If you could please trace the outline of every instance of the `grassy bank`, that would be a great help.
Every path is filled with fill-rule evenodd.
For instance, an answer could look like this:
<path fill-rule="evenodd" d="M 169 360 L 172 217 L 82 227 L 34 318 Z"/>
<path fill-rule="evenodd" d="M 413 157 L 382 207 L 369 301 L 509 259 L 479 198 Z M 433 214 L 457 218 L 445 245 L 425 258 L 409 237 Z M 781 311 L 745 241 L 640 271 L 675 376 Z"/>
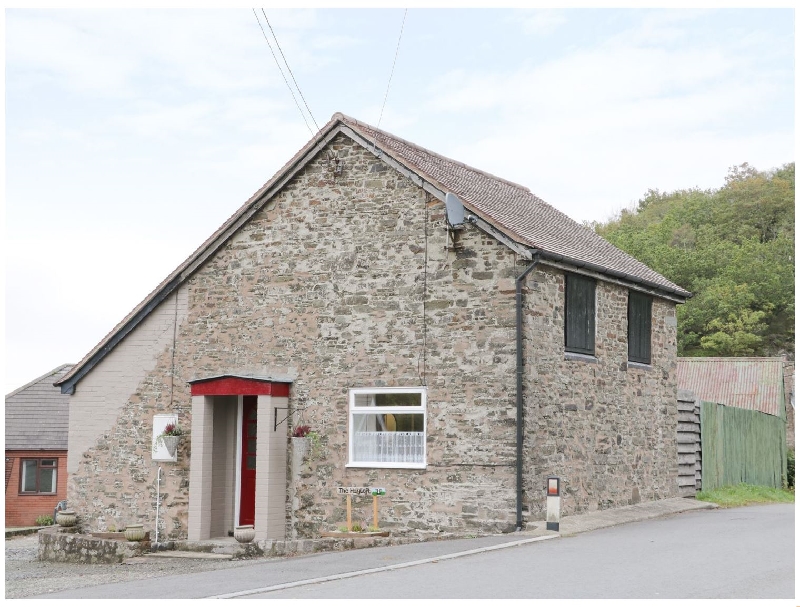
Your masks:
<path fill-rule="evenodd" d="M 715 503 L 724 508 L 742 506 L 759 503 L 794 503 L 794 490 L 787 490 L 744 484 L 728 486 L 710 491 L 697 493 L 696 499 Z"/>

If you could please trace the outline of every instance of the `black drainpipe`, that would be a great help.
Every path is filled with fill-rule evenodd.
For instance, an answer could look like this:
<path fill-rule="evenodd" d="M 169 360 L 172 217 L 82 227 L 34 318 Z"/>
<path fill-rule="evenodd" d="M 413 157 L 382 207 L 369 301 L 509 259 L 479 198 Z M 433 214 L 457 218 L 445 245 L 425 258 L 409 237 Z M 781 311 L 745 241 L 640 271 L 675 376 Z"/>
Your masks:
<path fill-rule="evenodd" d="M 537 253 L 533 258 L 531 263 L 516 279 L 516 348 L 517 356 L 516 379 L 516 403 L 517 407 L 516 424 L 517 429 L 516 446 L 516 487 L 517 491 L 516 506 L 517 523 L 515 530 L 519 531 L 523 529 L 522 508 L 523 480 L 522 468 L 524 427 L 523 429 L 523 375 L 524 371 L 523 352 L 523 333 L 522 286 L 526 276 L 539 264 L 539 257 Z"/>

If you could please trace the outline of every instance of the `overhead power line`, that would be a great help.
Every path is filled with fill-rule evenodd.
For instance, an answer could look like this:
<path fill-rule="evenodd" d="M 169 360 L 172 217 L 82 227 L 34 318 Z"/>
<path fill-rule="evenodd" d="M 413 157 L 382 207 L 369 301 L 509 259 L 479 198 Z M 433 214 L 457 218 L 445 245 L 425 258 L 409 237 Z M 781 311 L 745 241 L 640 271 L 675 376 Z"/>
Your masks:
<path fill-rule="evenodd" d="M 402 23 L 392 67 L 386 91 L 377 126 L 379 129 L 384 110 L 388 97 L 390 87 L 398 55 L 406 18 L 408 9 L 405 9 Z"/>
<path fill-rule="evenodd" d="M 300 95 L 303 102 L 318 131 L 319 127 L 306 101 L 298 84 L 295 79 L 287 60 L 286 59 L 276 36 L 263 8 L 261 9 L 266 21 L 280 52 L 297 90 Z"/>
<path fill-rule="evenodd" d="M 297 99 L 291 86 L 288 81 L 273 49 L 269 39 L 262 25 L 255 9 L 252 9 L 264 37 L 269 47 L 273 57 L 284 81 L 291 94 L 297 108 L 303 118 L 307 128 L 313 136 L 314 132 L 311 128 L 301 107 Z M 311 114 L 309 109 L 309 113 L 316 126 L 316 122 Z M 277 46 L 277 37 L 275 40 Z M 296 80 L 294 85 L 297 85 Z M 308 108 L 307 103 L 305 108 Z M 265 18 L 266 20 L 266 15 L 264 13 Z M 298 86 L 298 92 L 300 91 Z M 305 99 L 303 99 L 303 100 L 305 104 Z M 318 126 L 316 130 L 319 130 Z M 288 62 L 287 64 L 286 63 L 288 69 Z M 269 26 L 268 19 L 267 22 Z M 271 25 L 270 28 L 272 32 Z M 282 50 L 281 53 L 283 57 Z M 293 74 L 292 77 L 294 81 Z"/>

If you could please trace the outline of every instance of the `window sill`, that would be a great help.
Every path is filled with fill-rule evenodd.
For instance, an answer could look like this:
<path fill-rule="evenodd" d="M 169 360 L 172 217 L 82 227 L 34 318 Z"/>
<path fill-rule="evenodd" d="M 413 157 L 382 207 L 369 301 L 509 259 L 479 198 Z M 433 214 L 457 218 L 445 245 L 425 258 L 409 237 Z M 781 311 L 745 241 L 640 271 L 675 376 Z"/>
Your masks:
<path fill-rule="evenodd" d="M 628 369 L 650 370 L 654 369 L 651 364 L 628 361 L 627 364 Z"/>
<path fill-rule="evenodd" d="M 428 464 L 422 463 L 403 463 L 381 462 L 375 462 L 373 463 L 369 462 L 351 463 L 346 464 L 346 468 L 373 468 L 396 469 L 425 469 Z"/>
<path fill-rule="evenodd" d="M 593 355 L 582 354 L 570 352 L 564 352 L 564 360 L 577 361 L 591 363 L 596 363 L 598 362 L 597 358 Z"/>

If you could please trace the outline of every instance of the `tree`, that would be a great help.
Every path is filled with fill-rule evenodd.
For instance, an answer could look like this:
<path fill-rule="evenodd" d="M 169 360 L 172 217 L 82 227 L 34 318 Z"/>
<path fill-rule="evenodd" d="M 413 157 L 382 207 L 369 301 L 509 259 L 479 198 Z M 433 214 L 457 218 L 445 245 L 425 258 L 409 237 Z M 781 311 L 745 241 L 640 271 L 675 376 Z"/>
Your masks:
<path fill-rule="evenodd" d="M 794 162 L 777 169 L 763 173 L 746 164 L 731 168 L 723 187 L 716 190 L 693 189 L 670 192 L 649 189 L 633 210 L 624 211 L 608 222 L 593 225 L 595 230 L 611 242 L 694 294 L 679 310 L 678 353 L 685 356 L 766 356 L 794 352 Z"/>

